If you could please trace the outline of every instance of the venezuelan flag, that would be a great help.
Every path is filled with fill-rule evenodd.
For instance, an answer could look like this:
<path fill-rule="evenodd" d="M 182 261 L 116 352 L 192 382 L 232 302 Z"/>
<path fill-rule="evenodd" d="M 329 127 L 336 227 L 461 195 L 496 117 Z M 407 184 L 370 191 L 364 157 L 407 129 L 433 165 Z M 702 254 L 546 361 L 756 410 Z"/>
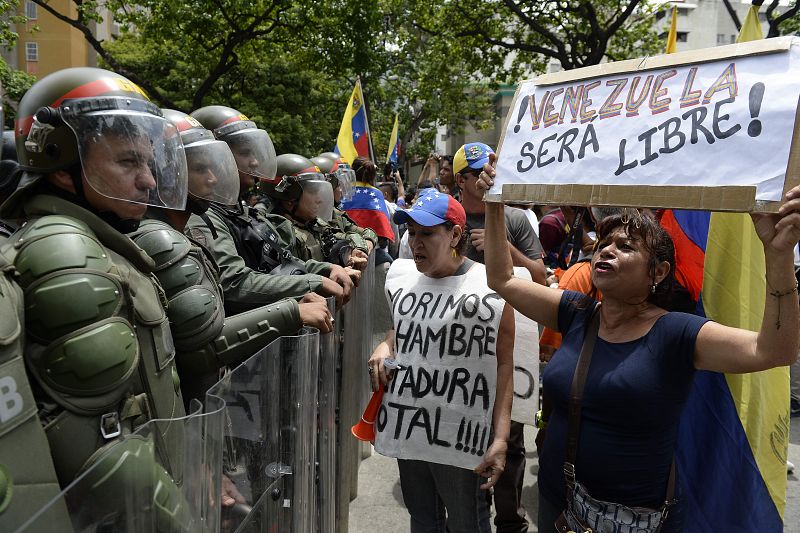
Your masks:
<path fill-rule="evenodd" d="M 397 166 L 399 154 L 400 156 L 401 142 L 399 136 L 399 116 L 396 114 L 392 131 L 390 135 L 389 148 L 387 155 L 387 162 L 391 163 L 394 169 Z"/>
<path fill-rule="evenodd" d="M 391 219 L 383 194 L 380 190 L 366 183 L 356 182 L 353 188 L 353 193 L 351 199 L 342 201 L 342 209 L 361 227 L 373 229 L 378 236 L 394 241 L 394 232 L 390 221 Z"/>
<path fill-rule="evenodd" d="M 716 531 L 782 532 L 786 498 L 786 464 L 789 429 L 789 384 L 788 367 L 749 374 L 724 374 L 698 371 L 681 422 L 678 439 L 677 462 L 687 507 L 684 531 L 688 533 Z M 674 239 L 676 254 L 676 278 L 698 299 L 698 312 L 720 323 L 755 330 L 759 329 L 763 312 L 765 289 L 763 248 L 747 214 L 667 210 L 660 221 Z M 737 42 L 763 38 L 756 5 L 748 12 Z"/>
<path fill-rule="evenodd" d="M 371 158 L 371 143 L 366 111 L 360 80 L 357 80 L 345 111 L 334 151 L 339 154 L 350 164 L 359 156 Z"/>

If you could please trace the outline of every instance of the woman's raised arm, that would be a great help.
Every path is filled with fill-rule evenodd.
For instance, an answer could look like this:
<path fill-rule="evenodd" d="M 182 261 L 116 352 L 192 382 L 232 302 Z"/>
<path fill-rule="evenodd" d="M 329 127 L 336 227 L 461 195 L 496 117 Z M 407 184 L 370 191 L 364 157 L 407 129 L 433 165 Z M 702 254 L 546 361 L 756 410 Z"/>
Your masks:
<path fill-rule="evenodd" d="M 704 325 L 698 335 L 695 349 L 694 362 L 696 368 L 715 371 L 736 373 L 760 371 L 779 366 L 789 365 L 796 361 L 800 342 L 800 305 L 798 300 L 797 283 L 794 273 L 793 250 L 800 238 L 800 186 L 786 193 L 786 201 L 777 214 L 752 214 L 756 231 L 764 246 L 766 270 L 766 292 L 762 324 L 758 333 L 711 323 Z"/>
<path fill-rule="evenodd" d="M 495 202 L 486 202 L 484 254 L 489 287 L 496 291 L 506 302 L 526 316 L 558 332 L 558 311 L 562 290 L 549 288 L 534 282 L 514 277 L 512 260 L 507 239 L 503 204 Z M 489 163 L 485 165 L 477 183 L 479 188 L 487 190 L 493 185 L 495 155 L 491 154 Z"/>

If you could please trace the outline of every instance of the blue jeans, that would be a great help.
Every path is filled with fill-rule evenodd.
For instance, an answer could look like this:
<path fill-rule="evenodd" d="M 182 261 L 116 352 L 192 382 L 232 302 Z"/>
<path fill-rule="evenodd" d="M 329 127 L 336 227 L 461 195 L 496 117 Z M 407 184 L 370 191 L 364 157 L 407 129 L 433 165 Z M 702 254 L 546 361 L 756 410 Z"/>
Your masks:
<path fill-rule="evenodd" d="M 410 533 L 491 533 L 489 511 L 484 492 L 479 487 L 482 482 L 481 478 L 472 471 L 462 468 L 423 461 L 398 459 L 398 465 L 403 498 L 410 515 Z"/>

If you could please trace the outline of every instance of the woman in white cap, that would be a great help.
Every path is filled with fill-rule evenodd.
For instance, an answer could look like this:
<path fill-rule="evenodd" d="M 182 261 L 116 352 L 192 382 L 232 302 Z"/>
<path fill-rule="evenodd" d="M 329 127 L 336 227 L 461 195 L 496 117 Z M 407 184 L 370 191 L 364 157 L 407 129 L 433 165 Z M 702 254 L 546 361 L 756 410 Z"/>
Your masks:
<path fill-rule="evenodd" d="M 377 416 L 375 446 L 378 453 L 397 458 L 404 500 L 411 517 L 410 532 L 490 533 L 489 513 L 484 490 L 494 486 L 503 470 L 509 429 L 513 382 L 514 312 L 487 285 L 485 267 L 464 257 L 467 240 L 464 230 L 466 216 L 463 207 L 450 196 L 429 188 L 410 209 L 397 209 L 393 221 L 408 224 L 413 258 L 394 261 L 387 275 L 386 286 L 394 327 L 368 360 L 373 389 L 387 388 Z"/>

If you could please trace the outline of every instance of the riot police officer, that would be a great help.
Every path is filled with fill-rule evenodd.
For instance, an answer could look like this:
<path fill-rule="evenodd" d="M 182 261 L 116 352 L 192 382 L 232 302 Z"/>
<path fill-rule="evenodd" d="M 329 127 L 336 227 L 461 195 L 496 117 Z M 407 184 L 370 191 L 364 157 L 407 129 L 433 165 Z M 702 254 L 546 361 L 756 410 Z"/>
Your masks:
<path fill-rule="evenodd" d="M 117 454 L 99 486 L 101 491 L 119 489 L 133 482 L 121 465 L 130 461 L 146 461 L 145 455 L 111 446 L 152 418 L 173 419 L 184 415 L 171 330 L 163 305 L 164 293 L 152 276 L 154 262 L 124 234 L 136 229 L 148 206 L 183 210 L 186 201 L 187 171 L 183 149 L 177 131 L 134 83 L 110 71 L 93 68 L 71 68 L 43 77 L 21 99 L 15 132 L 18 157 L 23 174 L 19 188 L 1 205 L 0 216 L 27 222 L 0 247 L 0 251 L 14 267 L 24 297 L 25 365 L 33 386 L 27 409 L 37 413 L 44 427 L 57 477 L 62 487 L 99 460 L 107 449 Z M 177 450 L 181 436 L 178 425 L 160 424 L 158 439 Z M 2 449 L 0 463 L 20 461 L 8 454 L 27 454 L 29 448 Z M 170 470 L 170 457 L 162 457 L 164 469 Z M 44 456 L 26 460 L 47 462 Z"/>
<path fill-rule="evenodd" d="M 340 207 L 342 199 L 349 199 L 352 195 L 352 188 L 355 181 L 355 173 L 350 166 L 340 155 L 333 152 L 325 152 L 311 159 L 313 163 L 319 167 L 333 187 L 334 193 L 334 207 L 331 222 L 353 245 L 356 255 L 361 250 L 367 257 L 379 240 L 373 229 L 358 226 Z"/>
<path fill-rule="evenodd" d="M 324 300 L 299 304 L 288 298 L 275 303 L 237 314 L 226 314 L 223 308 L 224 298 L 219 286 L 217 266 L 210 254 L 199 244 L 182 233 L 191 214 L 203 215 L 211 202 L 231 209 L 236 206 L 239 193 L 237 166 L 228 144 L 218 140 L 193 117 L 175 110 L 162 110 L 165 117 L 179 130 L 185 151 L 188 169 L 188 195 L 186 209 L 170 210 L 152 207 L 148 209 L 146 218 L 131 237 L 156 263 L 155 273 L 164 288 L 168 302 L 167 311 L 177 352 L 177 361 L 183 386 L 184 399 L 201 398 L 209 386 L 216 382 L 217 370 L 224 366 L 237 364 L 279 336 L 295 334 L 303 325 L 310 325 L 326 333 L 332 329 L 332 317 Z"/>
<path fill-rule="evenodd" d="M 365 251 L 356 251 L 355 256 L 353 246 L 337 228 L 331 223 L 334 199 L 332 186 L 326 177 L 314 163 L 301 155 L 293 154 L 281 154 L 277 159 L 277 169 L 275 177 L 270 180 L 261 179 L 257 185 L 259 191 L 268 196 L 271 201 L 268 207 L 268 212 L 281 216 L 291 222 L 294 236 L 298 245 L 295 251 L 298 256 L 328 261 L 344 266 L 355 266 L 363 269 L 368 261 Z"/>
<path fill-rule="evenodd" d="M 230 207 L 212 202 L 204 218 L 192 215 L 187 226 L 187 234 L 207 246 L 220 268 L 220 280 L 225 294 L 226 308 L 229 312 L 240 312 L 288 297 L 300 297 L 313 292 L 326 296 L 335 296 L 340 303 L 347 300 L 353 285 L 349 275 L 342 267 L 305 258 L 297 259 L 291 252 L 293 243 L 291 225 L 280 219 L 268 217 L 256 209 L 238 202 L 236 206 Z M 255 123 L 236 110 L 223 106 L 207 106 L 190 114 L 218 139 L 227 143 L 235 158 L 239 175 L 239 191 L 241 195 L 252 189 L 256 181 L 274 176 L 276 161 L 274 148 L 267 132 L 256 127 Z"/>

